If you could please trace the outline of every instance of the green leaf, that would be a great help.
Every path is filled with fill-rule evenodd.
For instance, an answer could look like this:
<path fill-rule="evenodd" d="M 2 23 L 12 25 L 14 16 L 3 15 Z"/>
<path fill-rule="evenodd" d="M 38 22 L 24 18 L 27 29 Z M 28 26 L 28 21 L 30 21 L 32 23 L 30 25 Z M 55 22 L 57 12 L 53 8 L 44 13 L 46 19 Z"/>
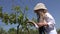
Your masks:
<path fill-rule="evenodd" d="M 7 13 L 4 13 L 3 16 L 4 19 L 9 19 L 9 17 Z"/>
<path fill-rule="evenodd" d="M 2 7 L 0 5 L 0 18 L 3 18 Z"/>
<path fill-rule="evenodd" d="M 2 22 L 4 22 L 7 26 L 8 24 L 8 20 L 7 19 L 3 19 Z"/>
<path fill-rule="evenodd" d="M 6 24 L 8 24 L 9 17 L 7 13 L 5 13 L 4 12 L 2 21 Z"/>
<path fill-rule="evenodd" d="M 4 13 L 0 12 L 0 18 L 3 18 L 3 14 Z"/>
<path fill-rule="evenodd" d="M 0 6 L 0 12 L 2 12 L 2 6 Z"/>
<path fill-rule="evenodd" d="M 27 7 L 26 5 L 25 10 L 28 11 L 28 6 Z"/>
<path fill-rule="evenodd" d="M 23 22 L 23 17 L 24 19 L 22 12 L 18 17 L 18 22 L 21 23 Z"/>
<path fill-rule="evenodd" d="M 10 24 L 14 24 L 12 23 L 16 24 L 16 15 L 14 14 L 10 14 L 9 20 Z"/>
<path fill-rule="evenodd" d="M 21 11 L 20 8 L 20 6 L 17 6 L 13 7 L 13 11 L 14 10 L 18 12 Z"/>

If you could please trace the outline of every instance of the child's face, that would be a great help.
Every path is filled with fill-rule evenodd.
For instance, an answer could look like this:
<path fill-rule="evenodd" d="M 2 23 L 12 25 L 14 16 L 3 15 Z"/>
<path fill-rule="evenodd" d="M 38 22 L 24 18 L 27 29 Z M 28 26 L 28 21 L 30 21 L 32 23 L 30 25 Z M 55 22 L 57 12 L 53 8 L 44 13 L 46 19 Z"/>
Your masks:
<path fill-rule="evenodd" d="M 43 14 L 44 14 L 44 10 L 42 9 L 36 11 L 38 15 Z"/>

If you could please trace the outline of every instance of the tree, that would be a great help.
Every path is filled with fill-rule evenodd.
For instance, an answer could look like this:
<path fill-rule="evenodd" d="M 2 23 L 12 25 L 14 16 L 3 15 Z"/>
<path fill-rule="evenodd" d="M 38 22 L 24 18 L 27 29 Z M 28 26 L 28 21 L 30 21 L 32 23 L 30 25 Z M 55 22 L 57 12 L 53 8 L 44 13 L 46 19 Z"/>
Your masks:
<path fill-rule="evenodd" d="M 60 29 L 59 30 L 58 28 L 57 33 L 60 34 Z"/>
<path fill-rule="evenodd" d="M 1 5 L 0 8 L 0 19 L 3 18 L 2 9 Z"/>
<path fill-rule="evenodd" d="M 1 26 L 0 29 L 0 34 L 7 34 L 7 33 Z"/>
<path fill-rule="evenodd" d="M 11 27 L 8 31 L 8 34 L 16 34 L 16 29 L 12 28 Z"/>
<path fill-rule="evenodd" d="M 27 5 L 24 10 L 25 11 L 21 11 L 20 6 L 16 6 L 12 9 L 16 11 L 15 12 L 9 15 L 8 13 L 2 13 L 2 8 L 0 6 L 0 17 L 5 24 L 9 24 L 7 23 L 14 24 L 12 23 L 17 24 L 18 22 L 17 30 L 17 34 L 18 34 L 19 30 L 19 26 L 22 25 L 22 28 L 27 28 L 27 23 L 28 19 L 26 14 L 25 13 L 27 12 L 24 12 L 28 10 L 28 9 Z M 3 17 L 2 18 L 2 16 L 3 16 Z"/>
<path fill-rule="evenodd" d="M 5 12 L 5 13 L 2 12 L 3 8 L 2 10 L 3 7 L 0 7 L 0 17 L 4 23 L 8 25 L 8 23 L 13 24 L 18 24 L 17 27 L 17 34 L 19 34 L 19 26 L 21 25 L 22 26 L 22 30 L 27 30 L 28 32 L 28 34 L 29 34 L 28 24 L 27 21 L 29 20 L 27 16 L 28 6 L 25 6 L 22 10 L 21 6 L 14 6 L 13 4 L 12 11 L 13 9 L 14 13 L 9 14 Z"/>

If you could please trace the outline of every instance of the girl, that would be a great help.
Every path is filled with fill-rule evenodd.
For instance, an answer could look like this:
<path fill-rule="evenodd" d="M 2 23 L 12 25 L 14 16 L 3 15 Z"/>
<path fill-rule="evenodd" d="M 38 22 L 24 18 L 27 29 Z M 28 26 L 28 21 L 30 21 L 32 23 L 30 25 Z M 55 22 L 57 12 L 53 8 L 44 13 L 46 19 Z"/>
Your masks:
<path fill-rule="evenodd" d="M 36 23 L 32 21 L 31 21 L 36 27 L 37 28 L 39 29 L 39 34 L 44 34 L 40 32 L 44 32 L 45 30 L 46 34 L 57 34 L 57 32 L 55 26 L 55 20 L 52 16 L 47 10 L 47 9 L 43 3 L 39 3 L 35 6 L 34 10 L 37 15 L 38 19 L 38 23 Z M 42 29 L 40 28 L 43 27 Z"/>

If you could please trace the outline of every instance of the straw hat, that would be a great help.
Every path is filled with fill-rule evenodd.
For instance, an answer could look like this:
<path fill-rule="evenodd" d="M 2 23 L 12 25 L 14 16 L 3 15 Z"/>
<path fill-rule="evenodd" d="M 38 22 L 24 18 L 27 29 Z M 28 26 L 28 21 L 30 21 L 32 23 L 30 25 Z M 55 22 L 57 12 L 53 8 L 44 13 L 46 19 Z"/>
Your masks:
<path fill-rule="evenodd" d="M 34 8 L 34 10 L 44 9 L 48 10 L 47 9 L 43 3 L 38 3 Z"/>

